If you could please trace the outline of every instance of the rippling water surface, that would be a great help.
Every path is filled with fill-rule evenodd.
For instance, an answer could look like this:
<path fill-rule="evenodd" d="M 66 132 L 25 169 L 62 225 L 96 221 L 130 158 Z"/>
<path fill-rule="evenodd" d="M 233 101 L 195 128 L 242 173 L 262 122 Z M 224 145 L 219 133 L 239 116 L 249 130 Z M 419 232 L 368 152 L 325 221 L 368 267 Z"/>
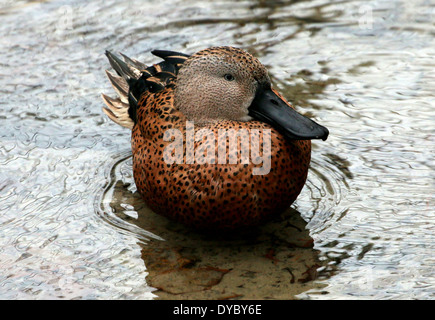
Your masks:
<path fill-rule="evenodd" d="M 0 276 L 0 299 L 124 299 L 186 298 L 375 299 L 433 299 L 435 290 L 434 142 L 435 98 L 435 39 L 434 35 L 435 5 L 430 1 L 181 1 L 1 1 L 0 48 Z M 327 142 L 313 142 L 312 164 L 307 183 L 292 210 L 255 233 L 239 239 L 206 239 L 154 215 L 138 198 L 132 177 L 129 132 L 110 122 L 101 111 L 100 93 L 113 94 L 103 71 L 109 66 L 103 54 L 106 49 L 119 51 L 148 63 L 156 61 L 149 53 L 152 49 L 166 49 L 190 53 L 214 45 L 232 45 L 244 48 L 258 57 L 268 68 L 276 86 L 302 112 L 331 129 Z"/>

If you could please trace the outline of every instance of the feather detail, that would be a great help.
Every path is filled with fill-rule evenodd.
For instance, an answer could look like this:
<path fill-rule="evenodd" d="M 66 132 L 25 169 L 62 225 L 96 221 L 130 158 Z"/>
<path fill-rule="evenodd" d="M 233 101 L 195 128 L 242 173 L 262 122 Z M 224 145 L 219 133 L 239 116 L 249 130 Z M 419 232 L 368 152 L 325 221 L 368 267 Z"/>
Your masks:
<path fill-rule="evenodd" d="M 132 129 L 134 125 L 134 123 L 129 114 L 129 105 L 121 101 L 121 99 L 113 99 L 106 95 L 102 94 L 103 100 L 108 108 L 103 108 L 103 111 L 111 120 L 120 125 L 127 128 Z"/>
<path fill-rule="evenodd" d="M 136 79 L 140 77 L 141 75 L 140 69 L 138 69 L 124 61 L 123 61 L 119 58 L 108 51 L 106 51 L 106 55 L 108 58 L 109 62 L 118 75 L 121 76 L 126 79 L 130 79 L 131 78 Z"/>
<path fill-rule="evenodd" d="M 150 52 L 152 53 L 152 54 L 163 59 L 165 59 L 170 56 L 178 56 L 183 57 L 187 59 L 190 55 L 185 54 L 173 51 L 161 50 L 154 50 Z"/>
<path fill-rule="evenodd" d="M 106 73 L 113 87 L 122 101 L 123 102 L 127 104 L 128 104 L 128 94 L 129 88 L 128 84 L 124 78 L 116 76 L 112 73 L 106 69 Z"/>
<path fill-rule="evenodd" d="M 106 105 L 103 109 L 104 113 L 112 120 L 121 126 L 132 129 L 136 121 L 136 116 L 138 107 L 138 103 L 143 93 L 148 92 L 155 93 L 164 90 L 176 78 L 180 68 L 189 55 L 173 51 L 159 50 L 155 50 L 151 53 L 163 59 L 160 63 L 148 66 L 121 53 L 122 59 L 108 51 L 105 53 L 111 66 L 115 70 L 116 74 L 106 70 L 106 73 L 111 83 L 119 98 L 115 99 L 103 94 L 102 97 Z"/>

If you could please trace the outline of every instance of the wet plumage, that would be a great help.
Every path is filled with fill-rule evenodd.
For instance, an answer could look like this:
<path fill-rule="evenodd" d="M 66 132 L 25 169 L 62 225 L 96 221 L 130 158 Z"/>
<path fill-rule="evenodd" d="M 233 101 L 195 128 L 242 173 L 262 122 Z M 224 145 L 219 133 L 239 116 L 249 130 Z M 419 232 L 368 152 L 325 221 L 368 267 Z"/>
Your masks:
<path fill-rule="evenodd" d="M 310 139 L 317 138 L 327 139 L 327 129 L 296 113 L 293 108 L 271 85 L 267 70 L 255 57 L 240 49 L 229 47 L 216 47 L 203 50 L 191 56 L 176 52 L 159 50 L 151 52 L 164 60 L 160 63 L 148 66 L 125 56 L 121 59 L 110 52 L 106 53 L 110 63 L 118 75 L 108 72 L 108 77 L 119 97 L 115 99 L 102 95 L 107 107 L 102 109 L 113 121 L 132 130 L 133 174 L 138 191 L 152 210 L 167 217 L 196 228 L 215 229 L 231 229 L 255 225 L 287 209 L 298 196 L 306 180 L 310 161 L 311 147 Z M 261 150 L 266 137 L 263 133 L 270 129 L 271 146 L 270 171 L 266 174 L 253 175 L 253 169 L 262 164 L 243 161 L 240 141 L 236 150 L 231 150 L 226 142 L 194 138 L 204 128 L 218 137 L 220 130 L 246 130 L 252 139 L 255 132 L 260 132 L 257 143 L 261 154 L 268 150 Z M 179 130 L 183 137 L 183 152 L 179 161 L 169 164 L 163 154 L 174 140 L 166 141 L 165 134 L 169 129 Z M 211 150 L 218 154 L 219 144 L 227 151 L 225 163 L 192 163 L 189 145 L 193 145 L 195 150 L 207 150 L 207 156 Z M 186 121 L 193 122 L 195 135 L 190 135 L 186 128 Z M 237 163 L 229 163 L 231 153 L 237 159 Z"/>

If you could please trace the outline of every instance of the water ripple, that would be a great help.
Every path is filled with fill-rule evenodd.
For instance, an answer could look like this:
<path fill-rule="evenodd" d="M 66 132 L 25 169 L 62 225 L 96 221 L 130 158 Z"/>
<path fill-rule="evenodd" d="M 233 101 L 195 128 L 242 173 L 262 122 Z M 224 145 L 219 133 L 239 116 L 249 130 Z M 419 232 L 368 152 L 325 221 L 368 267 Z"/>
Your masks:
<path fill-rule="evenodd" d="M 222 255 L 232 261 L 241 254 L 232 252 L 238 245 L 243 257 L 261 269 L 264 257 L 249 256 L 258 246 L 280 248 L 290 256 L 287 244 L 299 231 L 314 248 L 304 251 L 310 263 L 322 265 L 319 270 L 331 269 L 334 273 L 322 276 L 323 286 L 302 294 L 302 298 L 432 299 L 434 285 L 434 181 L 433 89 L 435 85 L 434 69 L 433 4 L 429 1 L 240 1 L 152 1 L 146 6 L 139 0 L 123 1 L 111 0 L 86 3 L 82 1 L 6 1 L 0 10 L 1 75 L 0 84 L 0 229 L 1 299 L 68 299 L 155 298 L 145 278 L 154 258 L 172 258 L 158 255 L 159 250 L 172 254 L 183 239 L 176 226 L 168 225 L 173 242 L 156 240 L 162 234 L 151 224 L 141 225 L 139 211 L 152 215 L 135 194 L 131 165 L 129 132 L 110 123 L 101 111 L 100 91 L 111 95 L 112 89 L 104 77 L 104 69 L 108 67 L 103 50 L 122 51 L 147 63 L 155 62 L 149 52 L 153 49 L 177 50 L 191 53 L 212 45 L 235 45 L 249 50 L 267 66 L 276 87 L 303 113 L 328 127 L 331 133 L 326 143 L 313 142 L 312 161 L 307 183 L 294 206 L 306 222 L 297 221 L 296 234 L 275 221 L 263 240 L 249 238 L 257 247 L 239 242 L 222 248 L 209 242 L 194 252 L 192 242 L 182 242 L 186 252 L 193 253 L 204 263 Z M 275 284 L 292 279 L 290 264 L 281 272 L 257 273 L 252 270 L 227 279 L 234 284 L 243 284 L 258 297 L 271 296 L 277 293 Z M 240 268 L 251 268 L 238 260 Z M 264 286 L 254 284 L 264 280 Z"/>

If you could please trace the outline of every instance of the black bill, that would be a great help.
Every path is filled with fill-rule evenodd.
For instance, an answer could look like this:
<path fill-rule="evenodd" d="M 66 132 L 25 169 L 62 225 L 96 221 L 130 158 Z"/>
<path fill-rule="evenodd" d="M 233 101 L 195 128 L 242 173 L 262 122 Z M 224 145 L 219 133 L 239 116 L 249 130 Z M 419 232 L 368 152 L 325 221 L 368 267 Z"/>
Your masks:
<path fill-rule="evenodd" d="M 255 119 L 261 121 L 268 123 L 282 134 L 288 139 L 295 140 L 304 140 L 319 139 L 326 140 L 330 131 L 327 128 L 300 114 L 292 108 L 269 88 L 260 88 L 257 93 L 249 109 L 249 115 Z"/>

